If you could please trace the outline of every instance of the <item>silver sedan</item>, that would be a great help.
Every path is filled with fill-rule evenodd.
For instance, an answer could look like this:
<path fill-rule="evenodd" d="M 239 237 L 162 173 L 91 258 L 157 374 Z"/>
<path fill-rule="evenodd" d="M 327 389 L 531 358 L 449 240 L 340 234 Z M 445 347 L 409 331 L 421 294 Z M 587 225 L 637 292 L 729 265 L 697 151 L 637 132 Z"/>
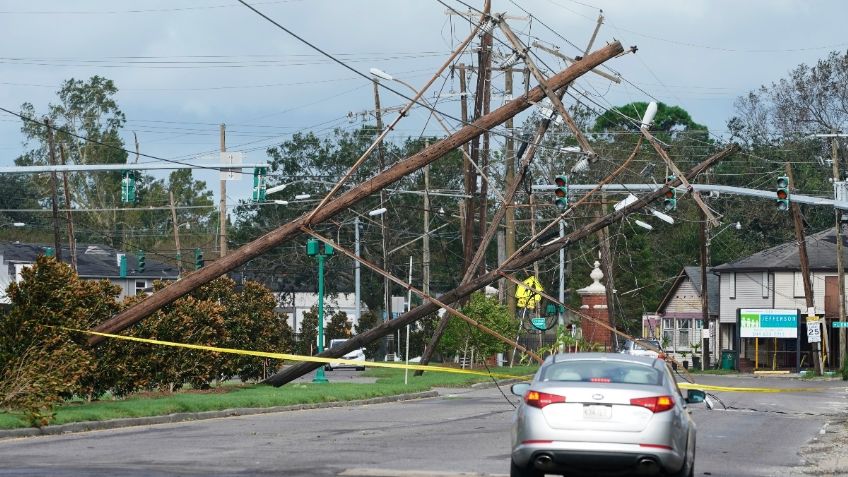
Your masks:
<path fill-rule="evenodd" d="M 690 390 L 684 398 L 667 364 L 661 359 L 612 353 L 574 353 L 549 356 L 535 375 L 532 382 L 513 385 L 512 392 L 524 398 L 515 415 L 512 430 L 511 477 L 535 477 L 547 474 L 578 475 L 667 475 L 677 477 L 694 476 L 696 427 L 686 408 L 687 404 L 705 401 L 704 391 Z"/>

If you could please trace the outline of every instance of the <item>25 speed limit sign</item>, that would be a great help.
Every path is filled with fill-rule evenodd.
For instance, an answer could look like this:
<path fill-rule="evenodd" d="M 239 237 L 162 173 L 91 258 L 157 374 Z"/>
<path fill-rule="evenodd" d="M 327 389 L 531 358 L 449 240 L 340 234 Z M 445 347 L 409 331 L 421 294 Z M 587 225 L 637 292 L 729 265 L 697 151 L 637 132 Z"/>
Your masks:
<path fill-rule="evenodd" d="M 817 320 L 816 322 L 807 322 L 807 341 L 810 343 L 814 343 L 821 342 L 821 331 L 820 324 Z"/>

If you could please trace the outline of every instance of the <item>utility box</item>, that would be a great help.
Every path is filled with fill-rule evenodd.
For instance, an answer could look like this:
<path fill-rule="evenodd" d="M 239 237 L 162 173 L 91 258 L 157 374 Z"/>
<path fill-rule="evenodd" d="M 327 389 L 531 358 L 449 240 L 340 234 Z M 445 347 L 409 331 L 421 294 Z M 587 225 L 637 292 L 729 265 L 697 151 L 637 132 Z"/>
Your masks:
<path fill-rule="evenodd" d="M 315 256 L 320 253 L 319 248 L 320 242 L 315 239 L 309 239 L 307 242 L 307 256 Z"/>

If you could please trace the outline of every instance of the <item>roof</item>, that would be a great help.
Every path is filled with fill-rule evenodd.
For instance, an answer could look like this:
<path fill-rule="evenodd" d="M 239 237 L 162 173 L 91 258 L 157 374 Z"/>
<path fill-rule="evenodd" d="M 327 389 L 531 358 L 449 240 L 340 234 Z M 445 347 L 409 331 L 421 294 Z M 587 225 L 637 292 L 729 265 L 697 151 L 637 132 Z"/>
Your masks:
<path fill-rule="evenodd" d="M 83 278 L 108 278 L 121 279 L 118 258 L 119 251 L 109 246 L 97 244 L 78 244 L 76 256 L 77 260 L 77 274 Z M 127 259 L 127 278 L 167 279 L 176 280 L 179 275 L 176 266 L 151 259 L 150 254 L 145 256 L 145 270 L 141 273 L 136 272 L 137 264 L 136 254 L 126 253 Z M 0 255 L 5 263 L 34 263 L 37 257 L 44 254 L 47 245 L 16 243 L 1 243 L 0 248 Z M 64 262 L 70 263 L 70 252 L 67 247 L 63 247 L 62 256 Z"/>
<path fill-rule="evenodd" d="M 665 308 L 673 297 L 676 291 L 685 279 L 689 280 L 699 297 L 702 293 L 701 270 L 700 266 L 686 266 L 677 276 L 665 296 L 657 307 L 658 313 Z M 708 311 L 710 315 L 718 315 L 719 311 L 719 277 L 712 272 L 712 268 L 708 267 L 707 271 Z"/>
<path fill-rule="evenodd" d="M 799 248 L 796 241 L 791 241 L 754 254 L 736 261 L 718 266 L 712 268 L 717 273 L 747 271 L 800 271 Z M 836 244 L 835 229 L 831 228 L 806 237 L 805 241 L 806 245 L 810 270 L 836 270 Z M 843 260 L 848 261 L 848 242 L 843 235 Z"/>

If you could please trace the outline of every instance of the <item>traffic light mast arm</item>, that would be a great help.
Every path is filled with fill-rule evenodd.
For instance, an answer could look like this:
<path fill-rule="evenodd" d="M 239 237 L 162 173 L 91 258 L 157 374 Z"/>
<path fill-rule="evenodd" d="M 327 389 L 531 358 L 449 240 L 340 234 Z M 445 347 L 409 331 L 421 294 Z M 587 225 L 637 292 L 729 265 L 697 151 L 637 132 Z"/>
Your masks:
<path fill-rule="evenodd" d="M 677 167 L 656 139 L 648 132 L 647 127 L 640 128 L 643 135 L 651 144 L 678 180 L 679 179 L 686 190 L 691 192 L 694 200 L 704 213 L 707 219 L 713 227 L 719 226 L 719 223 L 701 197 L 699 192 L 696 191 Z"/>

